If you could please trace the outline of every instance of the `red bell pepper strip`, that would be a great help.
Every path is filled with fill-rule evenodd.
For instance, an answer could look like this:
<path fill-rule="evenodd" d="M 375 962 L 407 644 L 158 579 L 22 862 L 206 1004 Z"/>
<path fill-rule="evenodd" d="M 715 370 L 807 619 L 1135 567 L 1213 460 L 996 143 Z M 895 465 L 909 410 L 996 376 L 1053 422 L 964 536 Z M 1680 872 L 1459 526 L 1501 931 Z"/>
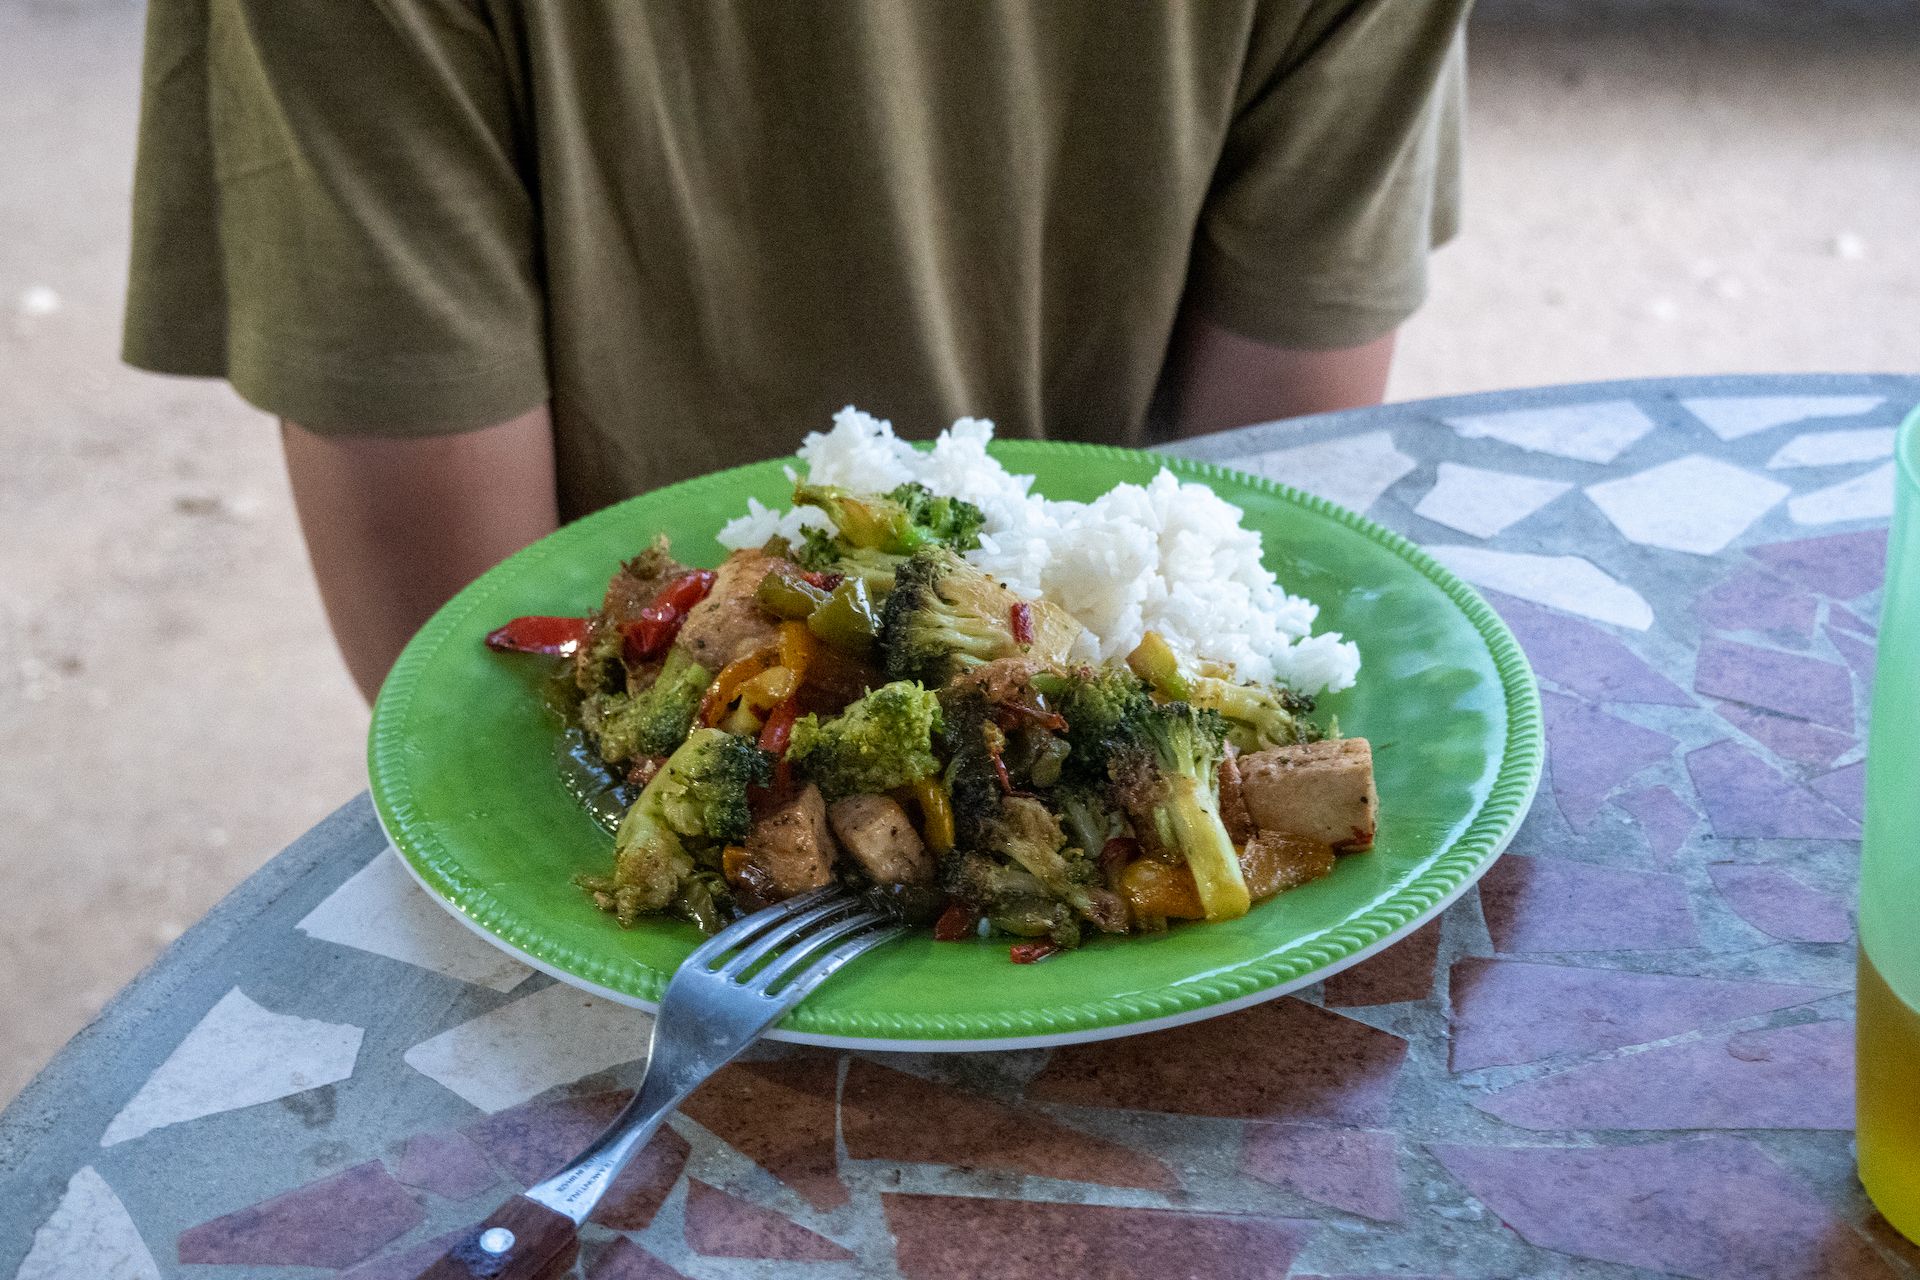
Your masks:
<path fill-rule="evenodd" d="M 1018 964 L 1029 964 L 1038 962 L 1062 950 L 1059 944 L 1050 940 L 1032 940 L 1011 944 L 1009 955 L 1012 962 Z"/>
<path fill-rule="evenodd" d="M 789 747 L 793 727 L 798 715 L 798 693 L 786 697 L 772 709 L 762 727 L 758 742 L 761 749 L 779 757 L 784 757 Z"/>
<path fill-rule="evenodd" d="M 934 924 L 933 935 L 937 941 L 953 942 L 963 940 L 974 933 L 977 923 L 977 915 L 961 901 L 952 901 Z"/>
<path fill-rule="evenodd" d="M 811 571 L 802 570 L 799 575 L 808 584 L 820 590 L 831 592 L 845 580 L 845 575 L 838 573 Z"/>
<path fill-rule="evenodd" d="M 671 582 L 650 603 L 655 606 L 670 608 L 685 613 L 707 597 L 717 578 L 715 571 L 695 570 L 682 575 Z"/>
<path fill-rule="evenodd" d="M 690 572 L 675 579 L 640 610 L 638 617 L 621 628 L 627 659 L 640 663 L 660 656 L 674 641 L 691 608 L 705 598 L 713 586 L 716 576 L 712 571 L 699 570 Z"/>
<path fill-rule="evenodd" d="M 496 651 L 530 653 L 564 657 L 573 655 L 586 642 L 588 627 L 587 619 L 549 616 L 525 616 L 514 619 L 487 635 L 485 642 L 487 647 Z"/>
<path fill-rule="evenodd" d="M 1032 609 L 1027 602 L 1016 602 L 1010 606 L 1009 613 L 1010 628 L 1016 643 L 1024 647 L 1033 644 Z"/>

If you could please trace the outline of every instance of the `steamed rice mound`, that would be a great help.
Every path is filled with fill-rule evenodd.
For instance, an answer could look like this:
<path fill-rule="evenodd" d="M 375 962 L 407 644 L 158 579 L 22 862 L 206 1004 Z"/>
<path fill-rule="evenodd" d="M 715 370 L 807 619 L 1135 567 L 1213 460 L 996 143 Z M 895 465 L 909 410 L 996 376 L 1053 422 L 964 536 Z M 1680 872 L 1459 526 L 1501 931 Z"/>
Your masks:
<path fill-rule="evenodd" d="M 1188 657 L 1232 665 L 1239 680 L 1283 683 L 1305 694 L 1352 686 L 1360 664 L 1357 647 L 1336 633 L 1311 634 L 1317 606 L 1285 593 L 1261 561 L 1259 535 L 1241 526 L 1242 511 L 1200 483 L 1184 483 L 1164 468 L 1146 485 L 1120 484 L 1090 503 L 1049 500 L 1031 493 L 1033 476 L 1011 474 L 985 451 L 994 427 L 984 419 L 960 418 L 925 451 L 897 438 L 889 423 L 848 406 L 836 414 L 832 430 L 808 435 L 797 454 L 812 481 L 865 493 L 886 492 L 909 480 L 976 504 L 986 515 L 981 547 L 967 558 L 1023 595 L 1046 598 L 1071 612 L 1087 629 L 1077 656 L 1089 660 L 1124 659 L 1151 629 Z M 779 512 L 751 500 L 748 513 L 723 528 L 718 541 L 728 549 L 758 546 L 777 533 L 797 541 L 803 527 L 827 523 L 813 508 Z"/>

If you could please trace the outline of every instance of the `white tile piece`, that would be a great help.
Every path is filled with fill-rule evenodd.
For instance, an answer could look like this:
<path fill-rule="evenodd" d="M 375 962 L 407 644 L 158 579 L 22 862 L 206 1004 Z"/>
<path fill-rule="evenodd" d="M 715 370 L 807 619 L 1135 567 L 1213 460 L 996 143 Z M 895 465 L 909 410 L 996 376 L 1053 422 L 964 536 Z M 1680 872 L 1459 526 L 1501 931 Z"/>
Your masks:
<path fill-rule="evenodd" d="M 1895 448 L 1896 427 L 1832 431 L 1796 436 L 1781 446 L 1766 464 L 1768 470 L 1839 465 L 1891 457 Z"/>
<path fill-rule="evenodd" d="M 1788 486 L 1718 459 L 1691 454 L 1633 475 L 1588 486 L 1585 492 L 1627 539 L 1641 545 L 1706 555 L 1717 554 L 1759 517 L 1792 492 Z"/>
<path fill-rule="evenodd" d="M 299 923 L 296 928 L 318 939 L 377 954 L 467 982 L 504 992 L 518 985 L 533 971 L 496 948 L 464 926 L 431 899 L 410 877 L 391 847 L 342 884 Z"/>
<path fill-rule="evenodd" d="M 1581 557 L 1506 552 L 1464 545 L 1430 545 L 1425 549 L 1452 572 L 1477 585 L 1594 620 L 1642 631 L 1650 629 L 1654 617 L 1650 606 L 1639 593 Z"/>
<path fill-rule="evenodd" d="M 1884 403 L 1885 397 L 1854 395 L 1803 395 L 1795 396 L 1704 397 L 1682 399 L 1680 403 L 1723 441 L 1731 441 L 1787 424 L 1825 417 L 1848 417 L 1870 412 Z"/>
<path fill-rule="evenodd" d="M 1367 512 L 1384 492 L 1416 466 L 1415 460 L 1397 449 L 1389 431 L 1378 431 L 1270 451 L 1234 461 L 1230 464 L 1326 498 L 1359 513 Z"/>
<path fill-rule="evenodd" d="M 555 984 L 502 1006 L 410 1048 L 404 1056 L 406 1063 L 486 1112 L 494 1112 L 527 1100 L 550 1088 L 645 1056 L 652 1020 L 649 1014 L 586 994 L 564 984 Z"/>
<path fill-rule="evenodd" d="M 277 1013 L 264 1008 L 234 987 L 195 1026 L 107 1127 L 100 1144 L 105 1148 L 141 1136 L 157 1128 L 278 1099 L 348 1078 L 352 1074 L 364 1033 L 360 1027 Z"/>
<path fill-rule="evenodd" d="M 1894 508 L 1895 464 L 1890 463 L 1840 483 L 1792 499 L 1788 504 L 1789 515 L 1799 525 L 1819 525 L 1852 520 L 1890 518 Z"/>
<path fill-rule="evenodd" d="M 1551 502 L 1574 487 L 1569 483 L 1444 462 L 1438 464 L 1435 485 L 1414 509 L 1419 516 L 1482 539 L 1492 537 Z"/>
<path fill-rule="evenodd" d="M 1531 451 L 1597 463 L 1611 463 L 1632 444 L 1654 429 L 1655 423 L 1632 401 L 1621 399 L 1546 408 L 1513 410 L 1443 419 L 1464 439 L 1494 439 Z"/>
<path fill-rule="evenodd" d="M 123 1204 L 103 1178 L 89 1165 L 74 1173 L 60 1202 L 36 1234 L 14 1280 L 160 1280 L 160 1269 Z"/>

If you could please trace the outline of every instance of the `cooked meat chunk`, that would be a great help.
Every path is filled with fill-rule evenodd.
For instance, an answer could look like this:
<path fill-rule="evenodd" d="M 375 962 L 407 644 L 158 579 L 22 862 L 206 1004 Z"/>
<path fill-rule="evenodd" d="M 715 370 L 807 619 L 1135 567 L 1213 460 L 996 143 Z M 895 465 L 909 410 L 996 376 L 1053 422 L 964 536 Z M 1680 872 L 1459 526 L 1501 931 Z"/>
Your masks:
<path fill-rule="evenodd" d="M 989 705 L 996 706 L 1012 701 L 1031 701 L 1027 685 L 1035 673 L 1046 668 L 1048 664 L 1027 656 L 1013 656 L 993 660 L 957 674 L 947 685 L 947 693 L 954 694 L 975 689 L 983 693 Z"/>
<path fill-rule="evenodd" d="M 709 671 L 717 673 L 731 661 L 772 645 L 777 637 L 777 622 L 756 604 L 755 594 L 768 572 L 785 561 L 757 550 L 742 550 L 732 553 L 718 569 L 715 582 L 708 596 L 689 611 L 675 644 Z"/>
<path fill-rule="evenodd" d="M 1230 743 L 1225 747 L 1218 770 L 1219 810 L 1223 824 L 1235 845 L 1243 845 L 1256 834 L 1243 793 L 1243 785 L 1238 766 L 1238 751 Z"/>
<path fill-rule="evenodd" d="M 733 879 L 752 896 L 762 901 L 776 901 L 830 883 L 835 848 L 828 827 L 825 802 L 818 788 L 810 784 L 791 799 L 765 814 L 754 824 L 745 846 L 745 859 Z"/>
<path fill-rule="evenodd" d="M 1368 741 L 1359 737 L 1282 747 L 1241 756 L 1237 763 L 1246 810 L 1256 828 L 1322 842 L 1340 853 L 1365 848 L 1373 844 L 1378 803 Z"/>
<path fill-rule="evenodd" d="M 854 793 L 835 802 L 828 809 L 828 821 L 841 846 L 873 881 L 879 884 L 931 884 L 935 874 L 935 863 L 901 805 L 886 796 Z"/>

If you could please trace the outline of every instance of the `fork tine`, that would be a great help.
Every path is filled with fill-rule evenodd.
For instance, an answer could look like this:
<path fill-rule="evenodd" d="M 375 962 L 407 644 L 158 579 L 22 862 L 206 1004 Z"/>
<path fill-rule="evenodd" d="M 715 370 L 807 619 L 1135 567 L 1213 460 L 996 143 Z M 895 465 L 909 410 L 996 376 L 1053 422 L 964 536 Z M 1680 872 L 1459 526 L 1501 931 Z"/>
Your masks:
<path fill-rule="evenodd" d="M 779 902 L 742 918 L 714 935 L 688 955 L 685 965 L 707 968 L 722 954 L 736 947 L 745 945 L 768 929 L 808 909 L 837 896 L 834 887 L 830 885 Z"/>
<path fill-rule="evenodd" d="M 820 954 L 851 934 L 885 921 L 887 917 L 876 911 L 865 912 L 826 924 L 797 941 L 751 977 L 742 981 L 744 988 L 769 993 L 775 984 L 802 971 Z"/>
<path fill-rule="evenodd" d="M 817 960 L 813 966 L 798 976 L 774 997 L 784 1003 L 796 1004 L 841 967 L 865 952 L 901 936 L 908 931 L 904 925 L 896 924 L 863 934 L 843 943 L 831 952 Z"/>
<path fill-rule="evenodd" d="M 736 981 L 754 965 L 807 931 L 851 910 L 858 910 L 862 904 L 852 897 L 837 894 L 815 906 L 773 923 L 757 940 L 717 967 L 717 975 Z"/>

